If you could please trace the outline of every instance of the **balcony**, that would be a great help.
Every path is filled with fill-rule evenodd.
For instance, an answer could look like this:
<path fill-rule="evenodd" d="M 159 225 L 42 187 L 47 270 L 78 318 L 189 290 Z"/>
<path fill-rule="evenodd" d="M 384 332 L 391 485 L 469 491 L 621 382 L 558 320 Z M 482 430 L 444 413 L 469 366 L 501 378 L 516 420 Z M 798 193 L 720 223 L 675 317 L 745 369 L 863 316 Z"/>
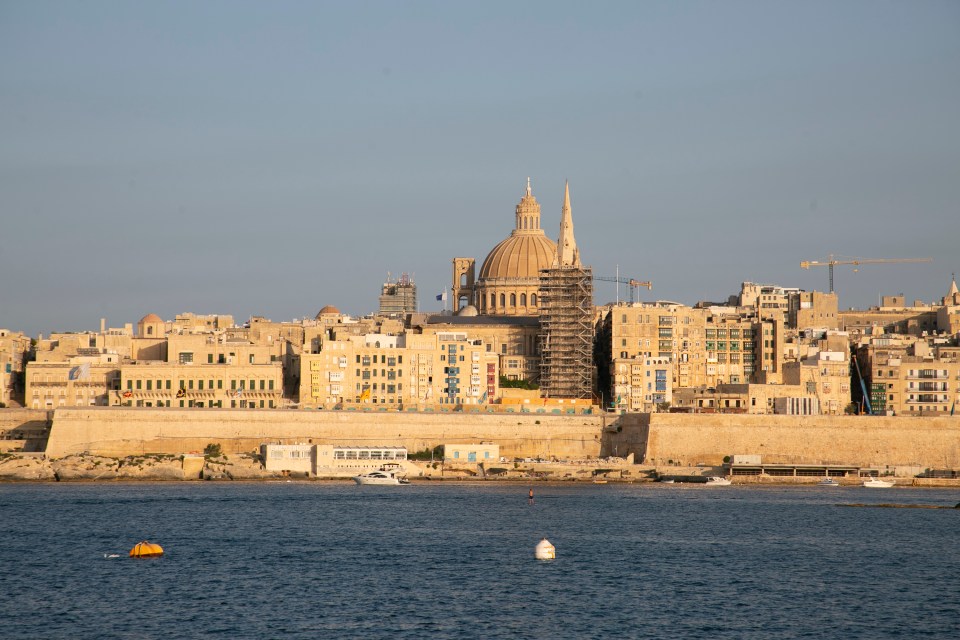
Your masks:
<path fill-rule="evenodd" d="M 938 379 L 945 380 L 949 378 L 947 373 L 936 370 L 920 370 L 918 371 L 914 371 L 908 372 L 907 379 Z"/>
<path fill-rule="evenodd" d="M 920 403 L 924 404 L 943 403 L 948 402 L 946 394 L 942 395 L 934 394 L 918 394 L 914 397 L 907 400 L 907 404 L 916 404 Z"/>

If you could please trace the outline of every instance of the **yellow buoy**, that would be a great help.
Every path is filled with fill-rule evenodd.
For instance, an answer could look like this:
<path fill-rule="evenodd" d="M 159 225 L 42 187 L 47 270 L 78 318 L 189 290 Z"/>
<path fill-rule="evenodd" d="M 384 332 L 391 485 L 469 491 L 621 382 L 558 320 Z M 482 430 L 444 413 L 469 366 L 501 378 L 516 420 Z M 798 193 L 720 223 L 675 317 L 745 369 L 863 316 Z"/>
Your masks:
<path fill-rule="evenodd" d="M 556 556 L 556 550 L 553 544 L 552 544 L 544 537 L 537 545 L 535 551 L 535 557 L 539 560 L 553 560 Z"/>
<path fill-rule="evenodd" d="M 162 556 L 164 552 L 162 547 L 160 545 L 146 541 L 141 541 L 132 548 L 129 554 L 130 557 L 144 558 L 145 557 L 155 557 Z"/>

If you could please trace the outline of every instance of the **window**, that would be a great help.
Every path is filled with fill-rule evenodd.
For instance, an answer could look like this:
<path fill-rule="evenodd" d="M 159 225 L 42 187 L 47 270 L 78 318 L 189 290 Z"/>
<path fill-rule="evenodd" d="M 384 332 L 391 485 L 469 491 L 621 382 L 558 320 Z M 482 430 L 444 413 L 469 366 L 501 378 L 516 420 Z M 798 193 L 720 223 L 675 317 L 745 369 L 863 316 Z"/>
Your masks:
<path fill-rule="evenodd" d="M 531 306 L 536 306 L 537 304 L 537 295 L 535 294 L 531 294 L 530 298 L 530 302 Z"/>
<path fill-rule="evenodd" d="M 179 364 L 193 364 L 193 352 L 180 352 L 178 358 Z"/>
<path fill-rule="evenodd" d="M 515 293 L 511 293 L 510 296 L 510 305 L 515 308 L 517 300 L 516 295 Z"/>
<path fill-rule="evenodd" d="M 520 298 L 520 305 L 522 306 L 526 306 L 527 302 L 527 296 L 525 293 L 521 293 Z"/>

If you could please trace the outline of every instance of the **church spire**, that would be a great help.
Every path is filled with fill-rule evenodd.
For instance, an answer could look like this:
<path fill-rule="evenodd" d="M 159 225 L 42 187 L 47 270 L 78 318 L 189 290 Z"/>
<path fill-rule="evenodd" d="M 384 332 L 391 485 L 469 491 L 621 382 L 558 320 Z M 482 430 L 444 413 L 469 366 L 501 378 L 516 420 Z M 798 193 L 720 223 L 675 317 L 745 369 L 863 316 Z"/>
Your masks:
<path fill-rule="evenodd" d="M 580 263 L 579 253 L 574 235 L 574 229 L 572 217 L 572 212 L 570 203 L 569 182 L 565 182 L 565 191 L 562 209 L 562 214 L 560 226 L 560 233 L 558 241 L 558 262 L 561 267 L 566 266 L 581 266 Z"/>

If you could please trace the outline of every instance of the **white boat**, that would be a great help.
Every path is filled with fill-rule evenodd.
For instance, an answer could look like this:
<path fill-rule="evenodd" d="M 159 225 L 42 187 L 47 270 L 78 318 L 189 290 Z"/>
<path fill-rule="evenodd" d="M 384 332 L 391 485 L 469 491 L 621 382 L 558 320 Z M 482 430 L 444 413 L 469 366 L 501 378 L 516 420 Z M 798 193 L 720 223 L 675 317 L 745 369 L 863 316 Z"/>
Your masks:
<path fill-rule="evenodd" d="M 353 477 L 353 480 L 359 485 L 394 485 L 409 484 L 409 480 L 404 477 L 398 475 L 399 469 L 382 468 L 377 470 L 373 471 Z"/>
<path fill-rule="evenodd" d="M 817 486 L 826 487 L 839 487 L 840 483 L 835 480 L 831 478 L 825 478 L 817 483 Z"/>
<path fill-rule="evenodd" d="M 727 486 L 731 485 L 731 481 L 727 478 L 715 476 L 707 477 L 706 486 Z"/>
<path fill-rule="evenodd" d="M 878 478 L 871 477 L 863 482 L 863 486 L 869 488 L 889 488 L 894 486 L 895 482 L 891 480 L 882 480 Z"/>

